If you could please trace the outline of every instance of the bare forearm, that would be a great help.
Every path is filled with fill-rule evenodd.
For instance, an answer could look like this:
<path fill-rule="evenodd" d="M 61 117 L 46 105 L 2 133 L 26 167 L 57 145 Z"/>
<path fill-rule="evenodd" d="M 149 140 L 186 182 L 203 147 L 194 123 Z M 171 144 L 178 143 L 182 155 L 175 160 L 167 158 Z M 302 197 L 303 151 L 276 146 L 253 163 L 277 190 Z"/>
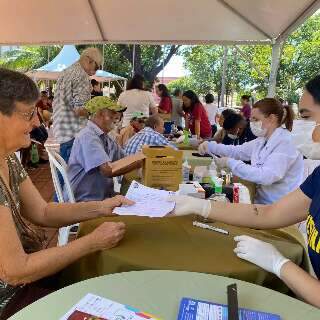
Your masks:
<path fill-rule="evenodd" d="M 320 284 L 319 280 L 315 279 L 302 269 L 296 265 L 292 262 L 288 262 L 283 265 L 281 272 L 281 278 L 292 291 L 298 296 L 308 303 L 320 308 L 320 294 L 319 296 L 320 288 Z"/>
<path fill-rule="evenodd" d="M 212 202 L 211 211 L 209 215 L 210 218 L 232 225 L 239 226 L 261 229 L 270 229 L 277 228 L 290 225 L 279 220 L 278 215 L 273 214 L 272 210 L 272 206 L 255 205 L 247 204 L 237 204 L 217 202 Z"/>
<path fill-rule="evenodd" d="M 18 265 L 11 268 L 11 272 L 6 280 L 11 284 L 14 285 L 24 284 L 36 281 L 40 279 L 56 273 L 83 256 L 98 250 L 91 244 L 92 242 L 89 235 L 73 241 L 62 247 L 55 247 L 43 250 L 27 255 L 26 256 L 23 262 Z"/>
<path fill-rule="evenodd" d="M 60 203 L 62 204 L 54 203 L 48 203 L 45 209 L 43 219 L 42 226 L 51 227 L 59 227 L 69 225 L 80 222 L 96 218 L 105 215 L 103 208 L 103 202 L 97 201 L 91 201 L 91 202 L 67 203 Z"/>

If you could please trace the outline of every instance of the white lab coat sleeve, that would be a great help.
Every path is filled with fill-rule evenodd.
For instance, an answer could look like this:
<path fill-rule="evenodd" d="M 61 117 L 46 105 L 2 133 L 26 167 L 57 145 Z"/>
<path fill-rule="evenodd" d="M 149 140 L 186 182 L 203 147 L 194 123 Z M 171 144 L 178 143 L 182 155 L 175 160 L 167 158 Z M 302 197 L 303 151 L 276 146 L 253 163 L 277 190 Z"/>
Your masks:
<path fill-rule="evenodd" d="M 215 142 L 209 142 L 208 149 L 208 151 L 210 154 L 222 156 L 244 161 L 250 161 L 252 153 L 256 145 L 256 140 L 252 140 L 252 141 L 239 145 L 236 146 L 230 145 L 219 144 Z"/>
<path fill-rule="evenodd" d="M 293 163 L 299 155 L 296 151 L 294 154 L 287 154 L 282 151 L 276 151 L 271 154 L 266 160 L 262 166 L 258 167 L 246 164 L 241 161 L 232 159 L 228 159 L 227 163 L 229 167 L 234 175 L 246 180 L 262 185 L 270 185 L 282 179 L 286 174 L 288 170 Z"/>

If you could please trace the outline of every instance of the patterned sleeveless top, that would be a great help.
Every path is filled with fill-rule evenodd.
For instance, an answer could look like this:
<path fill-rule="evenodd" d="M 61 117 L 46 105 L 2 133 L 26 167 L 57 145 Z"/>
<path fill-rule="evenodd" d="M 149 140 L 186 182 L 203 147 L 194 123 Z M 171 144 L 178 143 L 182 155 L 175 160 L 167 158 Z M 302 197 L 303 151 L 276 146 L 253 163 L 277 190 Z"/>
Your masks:
<path fill-rule="evenodd" d="M 11 194 L 9 191 L 0 175 L 0 206 L 4 206 L 10 209 L 16 228 L 20 240 L 26 253 L 30 253 L 38 251 L 44 248 L 46 240 L 43 230 L 35 230 L 34 226 L 23 218 L 20 213 L 20 205 L 19 192 L 20 184 L 29 176 L 14 153 L 7 158 L 7 162 L 9 170 L 9 179 L 8 183 L 10 184 Z M 14 295 L 22 286 L 11 286 L 0 279 L 0 316 L 2 310 Z M 0 257 L 0 259 L 4 259 L 6 257 Z"/>

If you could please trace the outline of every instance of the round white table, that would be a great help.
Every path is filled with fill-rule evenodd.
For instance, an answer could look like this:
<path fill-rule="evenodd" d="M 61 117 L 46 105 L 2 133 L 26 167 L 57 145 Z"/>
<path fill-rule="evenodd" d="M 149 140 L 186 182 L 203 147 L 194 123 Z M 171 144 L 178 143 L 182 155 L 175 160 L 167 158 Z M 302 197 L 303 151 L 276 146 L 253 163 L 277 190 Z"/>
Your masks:
<path fill-rule="evenodd" d="M 122 273 L 95 278 L 80 282 L 51 294 L 20 311 L 9 319 L 16 320 L 32 320 L 37 319 L 58 320 L 75 304 L 89 292 L 136 308 L 155 315 L 164 320 L 175 320 L 177 317 L 181 298 L 186 297 L 226 304 L 227 302 L 226 286 L 233 283 L 237 283 L 238 291 L 239 306 L 251 309 L 279 314 L 282 320 L 299 320 L 303 319 L 314 320 L 320 320 L 320 310 L 317 309 L 298 300 L 268 289 L 242 281 L 229 278 L 198 273 L 173 271 L 141 271 L 135 272 Z"/>

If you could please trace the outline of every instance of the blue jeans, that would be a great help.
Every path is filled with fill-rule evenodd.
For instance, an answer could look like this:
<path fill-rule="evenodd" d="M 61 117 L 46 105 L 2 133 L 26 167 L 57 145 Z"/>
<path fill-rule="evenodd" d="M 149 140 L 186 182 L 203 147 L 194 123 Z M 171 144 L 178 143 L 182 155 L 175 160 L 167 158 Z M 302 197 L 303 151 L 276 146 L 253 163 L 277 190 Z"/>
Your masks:
<path fill-rule="evenodd" d="M 74 141 L 74 137 L 73 139 L 64 143 L 60 144 L 60 154 L 61 156 L 65 161 L 68 165 L 68 163 L 71 153 L 72 148 Z M 63 188 L 64 184 L 64 181 L 62 175 L 59 173 L 58 172 L 59 181 L 62 188 Z M 58 202 L 58 199 L 56 193 L 54 196 L 54 202 Z"/>

